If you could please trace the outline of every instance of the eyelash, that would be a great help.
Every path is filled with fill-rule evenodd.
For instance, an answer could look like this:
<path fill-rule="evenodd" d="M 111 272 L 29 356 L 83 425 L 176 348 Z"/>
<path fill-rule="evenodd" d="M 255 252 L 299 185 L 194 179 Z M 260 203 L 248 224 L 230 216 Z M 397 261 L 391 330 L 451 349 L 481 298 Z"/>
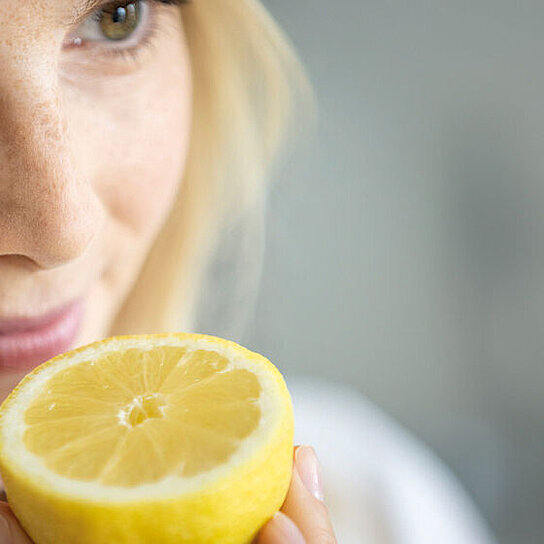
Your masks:
<path fill-rule="evenodd" d="M 103 50 L 99 53 L 129 61 L 137 61 L 140 53 L 148 47 L 152 46 L 159 30 L 159 26 L 155 17 L 152 17 L 143 35 L 136 44 L 130 47 L 122 48 L 113 48 L 105 46 L 98 46 Z M 190 3 L 191 0 L 141 0 L 149 4 L 158 4 L 176 6 L 181 6 Z M 101 7 L 98 11 L 105 9 L 110 5 L 117 3 L 113 1 Z"/>

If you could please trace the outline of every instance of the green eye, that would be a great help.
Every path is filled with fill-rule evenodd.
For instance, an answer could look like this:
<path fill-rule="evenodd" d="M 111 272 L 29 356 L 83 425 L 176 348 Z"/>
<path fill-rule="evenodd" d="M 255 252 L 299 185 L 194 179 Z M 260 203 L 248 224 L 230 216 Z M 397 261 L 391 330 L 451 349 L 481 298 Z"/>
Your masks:
<path fill-rule="evenodd" d="M 125 40 L 129 38 L 134 31 L 138 28 L 141 18 L 141 1 L 118 1 L 101 9 L 97 14 L 98 22 L 101 32 L 106 39 L 114 41 Z"/>

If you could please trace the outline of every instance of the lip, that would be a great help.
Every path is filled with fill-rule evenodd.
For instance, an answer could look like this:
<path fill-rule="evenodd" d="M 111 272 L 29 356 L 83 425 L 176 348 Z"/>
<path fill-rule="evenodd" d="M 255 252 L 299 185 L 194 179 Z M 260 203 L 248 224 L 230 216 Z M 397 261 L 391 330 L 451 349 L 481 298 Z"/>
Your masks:
<path fill-rule="evenodd" d="M 79 331 L 83 315 L 83 299 L 79 298 L 70 303 L 41 316 L 26 318 L 0 318 L 0 368 L 23 370 L 29 370 L 53 357 L 70 349 Z"/>

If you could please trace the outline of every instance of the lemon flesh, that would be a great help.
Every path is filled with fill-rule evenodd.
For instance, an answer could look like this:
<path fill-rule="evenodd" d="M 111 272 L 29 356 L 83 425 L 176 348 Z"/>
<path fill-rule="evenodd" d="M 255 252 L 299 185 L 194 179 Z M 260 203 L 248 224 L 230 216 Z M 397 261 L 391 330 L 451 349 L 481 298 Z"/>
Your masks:
<path fill-rule="evenodd" d="M 279 371 L 265 358 L 231 342 L 207 335 L 171 334 L 116 337 L 79 348 L 48 361 L 26 376 L 0 407 L 0 470 L 13 511 L 36 544 L 248 543 L 283 502 L 289 483 L 292 459 L 293 419 L 290 397 Z"/>

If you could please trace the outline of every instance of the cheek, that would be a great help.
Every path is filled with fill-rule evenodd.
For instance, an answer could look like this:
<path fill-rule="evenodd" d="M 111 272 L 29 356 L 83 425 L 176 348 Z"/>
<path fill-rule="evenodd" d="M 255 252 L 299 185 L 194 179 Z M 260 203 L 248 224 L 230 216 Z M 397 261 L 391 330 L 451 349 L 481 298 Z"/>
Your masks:
<path fill-rule="evenodd" d="M 101 197 L 113 218 L 131 229 L 135 234 L 144 235 L 153 232 L 166 216 L 174 200 L 182 179 L 188 142 L 188 126 L 178 104 L 172 103 L 169 108 L 170 115 L 165 115 L 164 110 L 148 108 L 145 116 L 127 126 L 122 124 L 116 132 L 118 136 L 112 144 L 111 148 L 102 154 L 104 161 L 98 181 Z"/>
<path fill-rule="evenodd" d="M 138 242 L 146 240 L 153 236 L 166 218 L 181 184 L 189 144 L 191 112 L 191 83 L 188 62 L 179 46 L 179 58 L 159 59 L 148 70 L 110 82 L 102 87 L 93 114 L 85 123 L 89 129 L 84 140 L 87 168 L 94 187 L 111 220 L 121 224 L 137 237 Z"/>

